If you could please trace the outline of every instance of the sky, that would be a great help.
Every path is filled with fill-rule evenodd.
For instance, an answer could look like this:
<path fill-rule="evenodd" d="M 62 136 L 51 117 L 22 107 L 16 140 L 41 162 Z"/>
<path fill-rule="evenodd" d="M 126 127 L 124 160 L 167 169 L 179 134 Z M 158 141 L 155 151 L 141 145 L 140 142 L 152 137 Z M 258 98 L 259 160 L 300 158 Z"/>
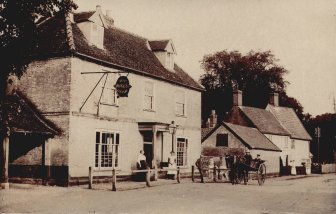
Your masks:
<path fill-rule="evenodd" d="M 285 78 L 290 83 L 287 88 L 288 95 L 297 99 L 304 108 L 304 113 L 309 113 L 314 116 L 325 113 L 335 113 L 333 104 L 336 97 L 336 0 L 290 0 L 207 0 L 98 0 L 94 1 L 84 0 L 75 0 L 79 7 L 77 11 L 95 10 L 96 5 L 101 5 L 103 11 L 110 10 L 116 26 L 151 40 L 160 39 L 172 39 L 177 50 L 176 63 L 189 73 L 196 81 L 204 73 L 199 63 L 205 55 L 214 53 L 223 50 L 231 51 L 236 50 L 244 54 L 251 50 L 260 51 L 270 50 L 279 61 L 277 63 L 289 71 Z"/>

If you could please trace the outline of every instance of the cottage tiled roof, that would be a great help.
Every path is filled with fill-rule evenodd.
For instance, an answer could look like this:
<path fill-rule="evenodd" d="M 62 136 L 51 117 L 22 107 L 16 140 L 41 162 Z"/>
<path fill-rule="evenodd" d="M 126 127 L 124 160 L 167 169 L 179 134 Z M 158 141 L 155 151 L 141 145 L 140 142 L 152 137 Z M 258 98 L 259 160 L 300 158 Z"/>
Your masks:
<path fill-rule="evenodd" d="M 290 134 L 279 122 L 275 116 L 270 112 L 264 109 L 256 108 L 255 107 L 239 106 L 241 110 L 255 126 L 255 127 L 259 129 L 259 131 L 265 134 L 285 135 L 289 136 Z"/>
<path fill-rule="evenodd" d="M 148 49 L 147 43 L 147 39 L 141 37 L 114 27 L 104 29 L 104 50 L 89 44 L 76 23 L 65 22 L 65 15 L 58 14 L 44 23 L 40 25 L 39 30 L 38 47 L 32 52 L 37 58 L 44 57 L 75 54 L 73 55 L 96 61 L 100 63 L 126 70 L 130 72 L 146 75 L 196 90 L 202 91 L 203 89 L 195 80 L 176 64 L 174 66 L 174 72 L 165 69 L 152 51 Z M 90 16 L 92 12 L 74 14 L 74 20 L 83 20 Z M 73 42 L 74 45 L 69 46 L 69 41 Z"/>
<path fill-rule="evenodd" d="M 204 138 L 208 138 L 207 137 L 210 133 L 211 132 L 215 129 L 216 129 L 216 127 L 213 127 L 209 128 L 202 128 L 201 131 L 201 136 L 202 142 L 206 139 Z"/>
<path fill-rule="evenodd" d="M 251 149 L 271 150 L 272 151 L 282 151 L 258 130 L 259 129 L 243 126 L 237 125 L 229 123 L 223 123 L 223 125 L 233 132 L 233 134 L 245 143 Z"/>
<path fill-rule="evenodd" d="M 8 124 L 12 132 L 17 133 L 30 133 L 50 135 L 54 135 L 58 133 L 58 131 L 51 122 L 48 121 L 44 118 L 31 106 L 28 103 L 23 97 L 17 94 L 10 96 L 6 96 L 4 99 L 4 103 L 3 110 L 8 113 Z"/>
<path fill-rule="evenodd" d="M 270 105 L 266 108 L 270 109 L 271 113 L 273 113 L 275 117 L 279 120 L 283 127 L 291 134 L 291 138 L 293 138 L 305 140 L 312 140 L 311 136 L 309 135 L 299 119 L 296 114 L 292 108 L 282 107 Z"/>
<path fill-rule="evenodd" d="M 161 51 L 165 50 L 166 47 L 169 42 L 169 40 L 157 40 L 155 41 L 148 41 L 149 44 L 152 50 L 155 51 L 161 50 Z"/>

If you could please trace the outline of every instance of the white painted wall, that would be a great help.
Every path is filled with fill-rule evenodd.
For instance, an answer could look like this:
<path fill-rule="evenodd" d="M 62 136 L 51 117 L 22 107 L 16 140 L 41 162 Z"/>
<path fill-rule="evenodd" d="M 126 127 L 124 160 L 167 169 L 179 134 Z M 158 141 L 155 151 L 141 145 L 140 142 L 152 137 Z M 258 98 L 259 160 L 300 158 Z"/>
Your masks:
<path fill-rule="evenodd" d="M 269 140 L 273 142 L 276 146 L 282 150 L 283 151 L 278 154 L 281 156 L 284 166 L 286 162 L 286 157 L 288 154 L 288 157 L 290 158 L 292 153 L 291 148 L 291 141 L 289 136 L 284 136 L 268 134 L 264 134 Z M 289 163 L 290 159 L 288 161 Z"/>
<path fill-rule="evenodd" d="M 196 91 L 158 80 L 130 73 L 128 77 L 132 86 L 128 98 L 119 98 L 117 106 L 100 106 L 100 113 L 97 117 L 97 105 L 101 92 L 104 80 L 101 82 L 80 112 L 79 109 L 98 81 L 102 74 L 81 74 L 81 72 L 92 72 L 112 69 L 94 64 L 77 58 L 72 58 L 71 88 L 69 146 L 69 169 L 71 177 L 87 176 L 88 171 L 88 167 L 94 165 L 95 149 L 95 129 L 118 130 L 120 134 L 120 170 L 129 170 L 135 167 L 137 156 L 143 145 L 142 135 L 139 131 L 138 122 L 148 121 L 166 123 L 170 124 L 174 120 L 179 127 L 176 136 L 187 137 L 189 141 L 188 150 L 188 166 L 193 165 L 201 152 L 201 93 Z M 171 150 L 171 136 L 168 132 L 162 133 L 161 131 L 157 138 L 156 155 L 156 160 L 161 162 L 161 139 L 163 134 L 163 147 L 164 149 L 163 160 L 166 161 Z M 144 111 L 144 81 L 152 81 L 155 86 L 154 96 L 155 102 L 155 111 Z M 187 107 L 187 115 L 183 117 L 175 115 L 175 102 L 174 93 L 178 90 L 185 90 Z"/>
<path fill-rule="evenodd" d="M 306 165 L 306 168 L 307 174 L 310 174 L 311 170 L 310 152 L 310 145 L 309 141 L 294 139 L 291 140 L 295 143 L 295 147 L 293 150 L 293 160 L 295 160 L 295 165 L 298 166 L 302 166 L 303 161 Z"/>

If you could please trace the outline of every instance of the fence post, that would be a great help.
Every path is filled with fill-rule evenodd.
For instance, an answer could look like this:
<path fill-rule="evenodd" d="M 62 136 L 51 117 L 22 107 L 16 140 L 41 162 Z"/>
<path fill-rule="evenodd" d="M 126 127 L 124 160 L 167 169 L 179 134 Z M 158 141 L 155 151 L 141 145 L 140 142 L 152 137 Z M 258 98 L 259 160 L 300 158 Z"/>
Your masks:
<path fill-rule="evenodd" d="M 158 170 L 156 165 L 154 165 L 154 171 L 155 169 L 154 174 L 154 180 L 157 181 L 158 179 Z"/>
<path fill-rule="evenodd" d="M 177 182 L 180 183 L 180 167 L 178 167 L 177 170 Z"/>
<path fill-rule="evenodd" d="M 112 191 L 116 191 L 116 173 L 114 167 L 112 170 Z"/>
<path fill-rule="evenodd" d="M 192 169 L 192 173 L 191 171 L 192 175 L 191 174 L 192 177 L 192 182 L 194 182 L 194 179 L 195 167 L 193 164 L 191 168 Z"/>
<path fill-rule="evenodd" d="M 92 172 L 92 168 L 90 165 L 89 170 L 89 189 L 92 189 L 93 176 Z"/>
<path fill-rule="evenodd" d="M 146 186 L 149 187 L 150 187 L 150 167 L 147 167 L 146 178 Z"/>
<path fill-rule="evenodd" d="M 213 181 L 216 182 L 217 181 L 216 172 L 216 165 L 214 165 L 213 172 Z"/>

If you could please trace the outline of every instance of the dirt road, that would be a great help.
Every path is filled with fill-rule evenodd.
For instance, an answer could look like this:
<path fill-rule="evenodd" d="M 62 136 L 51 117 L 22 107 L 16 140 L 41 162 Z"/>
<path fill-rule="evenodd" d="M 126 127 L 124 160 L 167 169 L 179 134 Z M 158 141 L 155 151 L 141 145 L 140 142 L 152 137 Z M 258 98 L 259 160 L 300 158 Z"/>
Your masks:
<path fill-rule="evenodd" d="M 161 186 L 124 191 L 114 192 L 106 190 L 90 190 L 78 187 L 65 188 L 57 187 L 49 187 L 29 185 L 15 185 L 10 190 L 0 190 L 0 212 L 31 213 L 238 213 L 260 213 L 264 214 L 271 213 L 317 213 L 321 214 L 330 213 L 336 213 L 336 174 L 330 174 L 326 175 L 316 175 L 307 178 L 287 177 L 268 179 L 264 186 L 258 186 L 256 181 L 251 181 L 248 186 L 242 185 L 233 186 L 227 183 L 209 183 L 205 184 L 197 183 L 192 183 L 188 180 L 180 184 L 169 184 Z"/>

